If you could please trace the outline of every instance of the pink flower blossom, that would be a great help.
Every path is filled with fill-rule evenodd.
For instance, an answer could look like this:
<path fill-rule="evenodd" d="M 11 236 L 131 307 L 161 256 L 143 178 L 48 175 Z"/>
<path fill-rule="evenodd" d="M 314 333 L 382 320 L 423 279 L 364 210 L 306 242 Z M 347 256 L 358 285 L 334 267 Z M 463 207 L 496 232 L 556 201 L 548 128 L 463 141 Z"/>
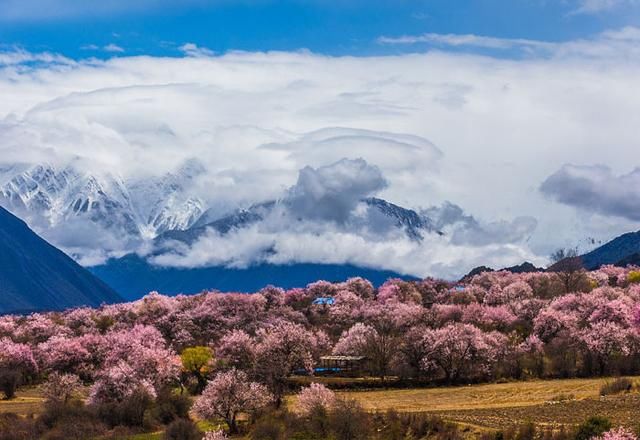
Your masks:
<path fill-rule="evenodd" d="M 253 368 L 255 357 L 255 342 L 252 337 L 242 330 L 235 330 L 226 334 L 221 340 L 216 350 L 216 355 L 219 360 L 223 362 L 224 366 L 233 367 L 242 370 L 248 370 Z"/>
<path fill-rule="evenodd" d="M 98 404 L 116 402 L 122 402 L 127 398 L 138 392 L 143 392 L 154 398 L 156 397 L 156 392 L 151 382 L 140 377 L 135 370 L 124 361 L 120 361 L 99 374 L 98 379 L 91 388 L 89 398 L 90 404 Z"/>
<path fill-rule="evenodd" d="M 209 382 L 201 396 L 196 400 L 193 408 L 195 413 L 203 419 L 220 418 L 226 421 L 232 434 L 237 432 L 237 417 L 239 413 L 252 413 L 264 407 L 270 403 L 272 398 L 265 386 L 255 382 L 250 382 L 246 374 L 238 370 L 232 369 L 226 372 L 219 373 L 213 380 Z"/>
<path fill-rule="evenodd" d="M 336 398 L 335 393 L 322 384 L 312 383 L 309 387 L 303 388 L 298 394 L 295 408 L 301 415 L 308 415 L 318 408 L 329 410 L 335 404 Z"/>
<path fill-rule="evenodd" d="M 78 376 L 71 374 L 60 374 L 56 372 L 50 374 L 46 382 L 42 384 L 41 389 L 43 395 L 48 402 L 60 402 L 65 403 L 77 396 L 78 396 L 82 385 Z"/>
<path fill-rule="evenodd" d="M 606 432 L 601 436 L 595 438 L 598 440 L 638 440 L 638 437 L 631 431 L 623 427 L 619 427 Z"/>
<path fill-rule="evenodd" d="M 215 431 L 210 431 L 205 433 L 202 440 L 228 440 L 228 438 L 226 434 L 222 430 L 219 430 Z"/>

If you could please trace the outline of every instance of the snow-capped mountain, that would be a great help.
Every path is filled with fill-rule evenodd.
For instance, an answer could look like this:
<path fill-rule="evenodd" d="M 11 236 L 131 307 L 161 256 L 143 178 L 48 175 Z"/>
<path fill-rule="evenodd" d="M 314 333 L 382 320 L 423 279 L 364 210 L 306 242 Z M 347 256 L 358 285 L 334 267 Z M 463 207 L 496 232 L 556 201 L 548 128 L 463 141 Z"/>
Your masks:
<path fill-rule="evenodd" d="M 141 232 L 145 238 L 152 238 L 167 231 L 188 229 L 201 217 L 205 209 L 205 204 L 201 199 L 190 194 L 194 179 L 205 173 L 205 168 L 196 160 L 189 160 L 175 173 L 167 173 L 161 176 L 149 178 L 131 182 L 128 186 L 139 221 Z"/>
<path fill-rule="evenodd" d="M 157 251 L 166 250 L 171 241 L 177 241 L 191 245 L 211 229 L 225 235 L 232 230 L 242 229 L 263 221 L 286 229 L 296 225 L 303 220 L 287 198 L 259 203 L 231 212 L 217 212 L 196 195 L 198 178 L 206 174 L 206 170 L 198 160 L 189 160 L 174 172 L 145 178 L 125 179 L 113 173 L 88 171 L 77 165 L 58 166 L 47 164 L 0 166 L 0 205 L 22 218 L 39 233 L 86 264 L 91 265 L 112 255 L 119 255 L 138 250 L 143 243 L 152 241 L 159 246 Z M 428 233 L 439 233 L 430 217 L 377 198 L 362 199 L 344 224 L 339 225 L 343 230 L 370 236 L 402 232 L 413 240 L 420 240 Z"/>
<path fill-rule="evenodd" d="M 191 245 L 210 229 L 224 235 L 232 230 L 245 228 L 264 220 L 278 208 L 286 207 L 287 200 L 279 200 L 256 204 L 217 218 L 212 210 L 207 210 L 190 228 L 168 231 L 159 235 L 156 239 L 156 244 L 162 245 L 168 241 L 175 240 Z M 350 229 L 366 228 L 375 229 L 374 224 L 381 223 L 388 227 L 403 230 L 410 239 L 419 241 L 424 238 L 424 234 L 435 233 L 442 235 L 434 226 L 432 220 L 426 216 L 378 198 L 371 197 L 363 199 L 360 204 L 365 212 L 359 215 L 346 227 Z"/>
<path fill-rule="evenodd" d="M 0 205 L 24 218 L 37 229 L 49 232 L 67 226 L 71 223 L 93 226 L 124 239 L 133 240 L 152 238 L 165 231 L 188 228 L 200 217 L 204 209 L 203 201 L 188 194 L 190 183 L 204 169 L 194 162 L 189 162 L 175 173 L 141 180 L 125 180 L 115 174 L 87 172 L 73 166 L 57 167 L 51 164 L 19 165 L 0 167 Z"/>
<path fill-rule="evenodd" d="M 419 240 L 423 239 L 425 233 L 436 233 L 442 236 L 442 232 L 438 231 L 434 225 L 432 219 L 413 210 L 404 208 L 384 200 L 372 197 L 362 200 L 367 206 L 393 222 L 396 227 L 404 229 L 409 237 L 415 240 Z"/>

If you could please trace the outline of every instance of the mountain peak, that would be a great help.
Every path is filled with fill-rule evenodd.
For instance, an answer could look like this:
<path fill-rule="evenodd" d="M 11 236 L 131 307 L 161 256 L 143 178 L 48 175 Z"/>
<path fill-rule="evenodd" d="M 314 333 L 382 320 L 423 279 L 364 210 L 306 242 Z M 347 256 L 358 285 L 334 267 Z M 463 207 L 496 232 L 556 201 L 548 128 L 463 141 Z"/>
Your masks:
<path fill-rule="evenodd" d="M 112 173 L 94 173 L 71 166 L 59 168 L 48 163 L 0 167 L 0 205 L 19 215 L 29 219 L 31 223 L 45 230 L 63 228 L 69 220 L 85 220 L 119 237 L 134 241 L 153 237 L 167 230 L 188 228 L 200 217 L 205 208 L 201 200 L 188 194 L 192 179 L 204 171 L 202 164 L 196 160 L 187 161 L 175 174 L 133 181 L 124 179 Z"/>

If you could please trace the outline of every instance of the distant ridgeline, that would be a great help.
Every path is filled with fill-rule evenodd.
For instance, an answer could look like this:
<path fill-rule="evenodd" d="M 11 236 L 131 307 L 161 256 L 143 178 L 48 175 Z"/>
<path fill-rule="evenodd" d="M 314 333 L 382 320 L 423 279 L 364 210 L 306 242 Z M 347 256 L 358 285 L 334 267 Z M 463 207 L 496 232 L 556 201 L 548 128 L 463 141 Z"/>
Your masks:
<path fill-rule="evenodd" d="M 624 234 L 597 248 L 585 254 L 575 257 L 570 257 L 556 263 L 548 268 L 539 268 L 528 262 L 526 262 L 520 265 L 502 269 L 514 273 L 521 273 L 543 271 L 562 271 L 567 264 L 571 260 L 572 265 L 580 266 L 588 271 L 596 270 L 605 265 L 611 265 L 620 267 L 635 266 L 640 266 L 640 231 Z M 493 271 L 494 269 L 485 266 L 481 266 L 474 269 L 465 276 L 462 280 L 467 280 L 480 273 Z"/>
<path fill-rule="evenodd" d="M 173 295 L 180 293 L 196 293 L 207 290 L 254 292 L 268 285 L 273 285 L 285 288 L 301 287 L 318 280 L 341 281 L 358 276 L 369 280 L 377 287 L 390 278 L 399 278 L 407 280 L 418 279 L 391 271 L 364 268 L 350 265 L 314 264 L 271 265 L 264 264 L 242 269 L 215 267 L 187 269 L 156 267 L 137 255 L 129 255 L 122 258 L 110 260 L 104 265 L 90 268 L 90 270 L 127 299 L 136 299 L 153 290 Z M 610 264 L 619 266 L 640 265 L 640 232 L 625 234 L 586 254 L 579 257 L 582 266 L 588 270 L 594 270 L 604 265 Z M 518 265 L 501 269 L 514 273 L 522 273 L 542 271 L 546 269 L 535 266 L 528 261 Z M 482 266 L 472 270 L 463 280 L 468 280 L 473 276 L 493 269 Z M 553 265 L 547 270 L 556 270 Z"/>
<path fill-rule="evenodd" d="M 593 270 L 607 264 L 623 267 L 630 265 L 640 265 L 640 231 L 624 234 L 588 253 L 581 256 L 584 267 L 589 270 Z"/>
<path fill-rule="evenodd" d="M 132 254 L 89 269 L 82 268 L 69 257 L 34 233 L 25 223 L 4 209 L 0 207 L 0 313 L 56 310 L 85 305 L 97 307 L 101 304 L 137 299 L 154 290 L 171 295 L 182 293 L 189 294 L 210 290 L 242 292 L 255 292 L 270 284 L 284 288 L 302 287 L 321 279 L 336 282 L 343 281 L 353 277 L 360 277 L 370 280 L 374 286 L 380 286 L 390 278 L 413 280 L 417 278 L 390 271 L 365 268 L 347 264 L 323 264 L 303 263 L 287 265 L 262 264 L 246 268 L 209 267 L 188 269 L 160 267 L 151 264 L 141 257 Z M 589 271 L 608 264 L 623 266 L 640 264 L 640 232 L 625 234 L 594 250 L 579 257 L 581 264 Z M 546 270 L 527 263 L 505 269 L 515 273 L 539 271 Z M 476 274 L 493 270 L 486 267 L 480 267 L 475 269 L 462 280 L 467 279 Z"/>
<path fill-rule="evenodd" d="M 414 280 L 418 278 L 402 275 L 394 272 L 364 268 L 351 265 L 323 264 L 305 264 L 278 265 L 262 264 L 243 269 L 220 267 L 212 267 L 188 269 L 159 267 L 152 265 L 138 255 L 129 255 L 122 258 L 108 261 L 105 265 L 88 268 L 97 276 L 127 299 L 137 299 L 151 291 L 158 291 L 170 295 L 182 293 L 197 293 L 207 290 L 213 290 L 241 292 L 255 292 L 268 285 L 272 285 L 284 288 L 303 287 L 318 280 L 343 281 L 353 277 L 361 277 L 369 280 L 377 287 L 390 278 L 399 278 L 407 280 Z"/>
<path fill-rule="evenodd" d="M 62 252 L 48 243 L 33 232 L 24 222 L 0 207 L 0 314 L 12 312 L 24 312 L 46 310 L 55 310 L 84 305 L 96 307 L 103 303 L 112 303 L 122 301 L 121 297 L 113 290 Z"/>

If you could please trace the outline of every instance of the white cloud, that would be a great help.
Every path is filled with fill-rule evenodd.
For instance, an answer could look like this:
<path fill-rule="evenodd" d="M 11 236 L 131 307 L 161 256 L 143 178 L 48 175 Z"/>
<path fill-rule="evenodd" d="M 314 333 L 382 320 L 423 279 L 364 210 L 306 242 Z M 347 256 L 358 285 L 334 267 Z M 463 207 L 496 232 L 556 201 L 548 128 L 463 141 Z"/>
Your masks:
<path fill-rule="evenodd" d="M 377 41 L 381 44 L 409 44 L 428 43 L 449 46 L 464 46 L 479 47 L 493 49 L 510 49 L 515 47 L 519 48 L 546 49 L 554 48 L 555 44 L 541 41 L 525 39 L 512 39 L 491 37 L 468 34 L 447 34 L 428 33 L 415 36 L 408 35 L 397 37 L 379 37 Z"/>
<path fill-rule="evenodd" d="M 107 52 L 117 53 L 121 53 L 125 52 L 124 48 L 121 47 L 113 43 L 111 43 L 103 47 L 103 50 Z"/>
<path fill-rule="evenodd" d="M 640 221 L 640 168 L 636 168 L 628 174 L 616 176 L 609 167 L 600 165 L 586 166 L 565 165 L 559 170 L 547 178 L 541 186 L 541 191 L 550 198 L 558 202 L 590 212 L 595 212 L 607 216 L 614 216 L 628 219 L 632 221 Z"/>
<path fill-rule="evenodd" d="M 440 51 L 384 57 L 327 57 L 306 52 L 230 53 L 224 55 L 171 58 L 142 56 L 95 60 L 74 61 L 52 54 L 36 54 L 13 50 L 0 52 L 0 156 L 3 162 L 40 160 L 81 163 L 84 167 L 113 171 L 127 178 L 167 172 L 192 157 L 200 158 L 208 170 L 207 178 L 198 182 L 199 191 L 220 213 L 255 202 L 281 197 L 296 181 L 298 171 L 308 165 L 317 170 L 342 159 L 361 159 L 379 168 L 388 184 L 379 197 L 410 208 L 430 207 L 450 199 L 478 218 L 488 241 L 472 244 L 462 232 L 457 243 L 442 243 L 474 262 L 500 254 L 513 257 L 511 263 L 530 253 L 527 244 L 539 255 L 546 255 L 564 239 L 575 241 L 591 236 L 605 240 L 634 226 L 612 218 L 592 223 L 580 212 L 547 199 L 538 191 L 539 185 L 563 163 L 603 163 L 616 175 L 627 173 L 636 152 L 640 92 L 636 86 L 640 71 L 640 30 L 626 27 L 585 40 L 564 42 L 517 60 Z M 434 270 L 459 261 L 450 253 L 446 262 L 428 252 L 420 263 Z M 496 242 L 499 230 L 524 242 Z M 283 250 L 293 246 L 283 238 L 279 243 Z M 539 223 L 529 239 L 533 216 Z"/>
<path fill-rule="evenodd" d="M 579 5 L 571 14 L 595 14 L 610 11 L 623 6 L 634 6 L 640 3 L 636 0 L 579 0 Z"/>
<path fill-rule="evenodd" d="M 181 52 L 188 56 L 193 57 L 210 57 L 216 54 L 208 48 L 201 47 L 193 43 L 186 43 L 178 48 Z"/>
<path fill-rule="evenodd" d="M 386 187 L 387 183 L 378 167 L 368 165 L 363 159 L 350 160 L 344 159 L 332 164 L 315 169 L 308 166 L 300 170 L 297 182 L 288 192 L 286 196 L 286 202 L 296 217 L 312 219 L 335 221 L 340 223 L 346 221 L 361 200 L 374 195 Z"/>
<path fill-rule="evenodd" d="M 304 223 L 283 229 L 273 230 L 261 224 L 222 235 L 212 231 L 189 247 L 179 247 L 176 251 L 155 256 L 150 259 L 155 265 L 175 267 L 202 267 L 223 265 L 231 267 L 243 268 L 258 263 L 286 264 L 297 263 L 349 264 L 373 268 L 383 268 L 405 274 L 424 277 L 436 275 L 455 280 L 474 267 L 481 265 L 504 267 L 527 260 L 542 265 L 546 260 L 536 256 L 518 244 L 489 244 L 482 246 L 467 246 L 454 244 L 447 236 L 429 235 L 423 242 L 417 242 L 401 234 L 381 239 L 331 227 L 329 223 L 317 224 Z"/>
<path fill-rule="evenodd" d="M 538 222 L 534 217 L 518 217 L 511 221 L 501 220 L 486 222 L 482 222 L 464 212 L 462 208 L 449 202 L 445 202 L 440 206 L 424 209 L 423 214 L 432 219 L 436 228 L 449 236 L 452 244 L 463 246 L 487 246 L 493 244 L 500 244 L 507 245 L 527 242 L 537 228 Z"/>
<path fill-rule="evenodd" d="M 54 65 L 72 65 L 76 64 L 74 61 L 61 55 L 48 52 L 34 53 L 30 52 L 18 47 L 14 47 L 3 51 L 0 45 L 0 67 L 25 65 L 32 63 L 41 63 L 46 64 L 48 68 Z"/>
<path fill-rule="evenodd" d="M 531 252 L 526 245 L 526 241 L 536 228 L 536 220 L 529 218 L 517 218 L 512 221 L 482 222 L 464 213 L 459 207 L 448 203 L 439 208 L 427 209 L 424 213 L 432 218 L 438 230 L 421 230 L 421 241 L 396 225 L 396 219 L 373 208 L 361 200 L 379 191 L 386 183 L 380 170 L 360 160 L 342 160 L 332 165 L 315 169 L 308 167 L 301 170 L 296 184 L 288 190 L 286 196 L 270 208 L 260 210 L 262 219 L 250 225 L 222 234 L 211 228 L 191 244 L 164 241 L 155 249 L 147 249 L 145 253 L 152 252 L 151 262 L 160 266 L 183 267 L 204 267 L 212 265 L 223 265 L 242 268 L 261 263 L 285 264 L 298 263 L 351 264 L 375 268 L 382 268 L 416 276 L 438 275 L 453 279 L 459 277 L 481 263 L 502 267 L 527 260 L 541 264 L 545 261 Z"/>
<path fill-rule="evenodd" d="M 428 33 L 420 35 L 405 35 L 397 37 L 382 36 L 378 38 L 377 43 L 391 45 L 406 45 L 425 44 L 438 47 L 471 48 L 479 48 L 503 51 L 510 50 L 515 50 L 532 57 L 568 59 L 573 58 L 581 59 L 587 57 L 621 59 L 626 56 L 636 57 L 640 55 L 640 50 L 637 45 L 640 41 L 640 29 L 636 27 L 626 27 L 618 30 L 603 32 L 592 38 L 558 42 L 526 39 L 508 38 L 500 38 L 469 34 L 444 34 Z"/>

